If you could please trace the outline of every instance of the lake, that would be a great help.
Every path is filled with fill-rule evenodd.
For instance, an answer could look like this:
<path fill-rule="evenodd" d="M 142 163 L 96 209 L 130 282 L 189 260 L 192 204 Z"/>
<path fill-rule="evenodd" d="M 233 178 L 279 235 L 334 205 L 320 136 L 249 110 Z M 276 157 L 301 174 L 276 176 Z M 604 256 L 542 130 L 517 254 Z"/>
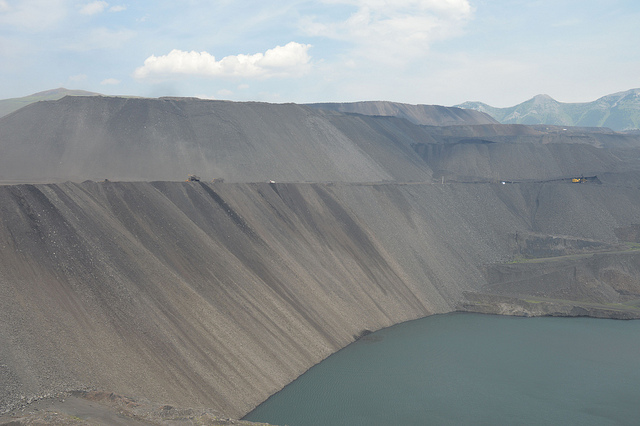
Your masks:
<path fill-rule="evenodd" d="M 433 316 L 397 325 L 366 336 L 318 364 L 248 415 L 244 419 L 288 426 L 333 425 L 640 425 L 640 321 L 625 321 L 582 318 L 527 318 L 460 313 Z"/>

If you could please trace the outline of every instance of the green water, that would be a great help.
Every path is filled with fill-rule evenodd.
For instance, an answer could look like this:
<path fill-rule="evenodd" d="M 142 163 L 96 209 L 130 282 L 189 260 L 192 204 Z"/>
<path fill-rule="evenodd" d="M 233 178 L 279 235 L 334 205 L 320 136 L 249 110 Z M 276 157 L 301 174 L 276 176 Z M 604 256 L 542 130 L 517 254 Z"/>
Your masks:
<path fill-rule="evenodd" d="M 525 318 L 467 314 L 449 314 L 430 317 L 398 325 L 372 334 L 340 351 L 310 370 L 248 415 L 245 419 L 289 426 L 330 425 L 640 425 L 640 321 L 623 321 L 582 318 Z"/>

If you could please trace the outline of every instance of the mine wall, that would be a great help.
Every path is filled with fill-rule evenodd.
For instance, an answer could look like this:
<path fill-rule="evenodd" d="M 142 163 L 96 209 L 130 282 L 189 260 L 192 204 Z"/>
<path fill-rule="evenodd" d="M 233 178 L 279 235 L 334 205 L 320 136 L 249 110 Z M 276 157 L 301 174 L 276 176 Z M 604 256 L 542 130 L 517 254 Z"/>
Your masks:
<path fill-rule="evenodd" d="M 454 118 L 456 123 L 477 122 L 475 115 L 465 110 L 432 108 L 437 125 L 423 126 L 399 117 L 346 114 L 292 104 L 243 103 L 170 98 L 146 99 L 107 97 L 67 97 L 56 101 L 37 102 L 0 119 L 0 182 L 48 183 L 105 179 L 127 181 L 184 180 L 188 173 L 195 173 L 207 181 L 221 177 L 227 182 L 253 182 L 274 180 L 278 182 L 389 182 L 474 181 L 540 181 L 568 177 L 613 175 L 619 182 L 639 182 L 640 136 L 576 128 L 557 130 L 517 125 L 444 125 Z"/>
<path fill-rule="evenodd" d="M 0 384 L 0 411 L 4 411 L 26 401 L 67 390 L 98 389 L 174 405 L 210 407 L 237 419 L 315 364 L 356 339 L 360 334 L 412 319 L 455 310 L 465 294 L 481 292 L 490 287 L 486 267 L 511 261 L 520 249 L 514 236 L 519 232 L 568 236 L 617 243 L 616 231 L 640 224 L 639 189 L 603 185 L 493 184 L 319 184 L 163 182 L 88 182 L 76 183 L 0 186 Z M 609 280 L 625 291 L 636 285 L 614 275 L 617 270 L 608 262 Z"/>

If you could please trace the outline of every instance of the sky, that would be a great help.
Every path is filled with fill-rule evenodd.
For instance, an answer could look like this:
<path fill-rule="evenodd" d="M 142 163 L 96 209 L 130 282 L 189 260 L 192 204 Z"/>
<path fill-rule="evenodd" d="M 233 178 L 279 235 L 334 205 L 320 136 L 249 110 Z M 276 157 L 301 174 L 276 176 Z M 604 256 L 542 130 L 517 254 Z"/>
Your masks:
<path fill-rule="evenodd" d="M 513 106 L 539 94 L 547 94 L 561 102 L 588 102 L 612 93 L 640 87 L 640 3 L 636 0 L 363 0 L 212 0 L 0 0 L 0 100 L 61 87 L 91 91 L 109 95 L 158 96 L 180 96 L 239 101 L 292 102 L 298 103 L 384 100 L 414 104 L 454 105 L 467 101 L 480 101 L 496 107 Z"/>

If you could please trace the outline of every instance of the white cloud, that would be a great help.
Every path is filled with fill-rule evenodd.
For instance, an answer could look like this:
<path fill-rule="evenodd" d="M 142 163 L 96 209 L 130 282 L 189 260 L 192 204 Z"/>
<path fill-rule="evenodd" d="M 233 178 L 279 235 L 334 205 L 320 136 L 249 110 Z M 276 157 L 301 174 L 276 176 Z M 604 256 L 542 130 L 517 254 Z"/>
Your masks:
<path fill-rule="evenodd" d="M 127 7 L 122 5 L 117 5 L 119 6 L 113 6 L 108 10 L 111 12 L 119 12 L 124 11 L 128 8 Z"/>
<path fill-rule="evenodd" d="M 233 93 L 231 90 L 226 89 L 222 89 L 218 91 L 217 94 L 222 97 L 228 97 L 234 94 Z"/>
<path fill-rule="evenodd" d="M 86 4 L 80 8 L 80 14 L 91 15 L 103 12 L 108 6 L 108 3 L 105 1 L 93 1 L 93 2 Z"/>
<path fill-rule="evenodd" d="M 100 82 L 101 85 L 118 85 L 121 81 L 114 78 L 109 78 Z"/>
<path fill-rule="evenodd" d="M 278 46 L 265 52 L 248 55 L 243 54 L 227 56 L 218 61 L 215 57 L 207 52 L 187 52 L 179 50 L 172 50 L 169 54 L 157 57 L 153 55 L 146 59 L 143 66 L 136 69 L 133 76 L 140 79 L 156 76 L 161 77 L 168 77 L 172 75 L 192 75 L 216 77 L 240 77 L 263 78 L 293 76 L 301 75 L 308 69 L 310 58 L 308 51 L 311 45 L 290 42 L 284 46 Z"/>
<path fill-rule="evenodd" d="M 6 0 L 0 0 L 0 13 L 9 11 L 10 9 L 10 7 Z"/>
<path fill-rule="evenodd" d="M 474 10 L 468 0 L 324 0 L 325 3 L 355 6 L 356 10 L 350 16 L 338 21 L 322 21 L 315 17 L 307 17 L 302 20 L 301 27 L 307 34 L 335 39 L 353 43 L 357 46 L 357 52 L 361 55 L 393 62 L 399 59 L 409 60 L 426 53 L 431 43 L 438 40 L 443 40 L 461 34 L 463 26 L 472 18 Z"/>

